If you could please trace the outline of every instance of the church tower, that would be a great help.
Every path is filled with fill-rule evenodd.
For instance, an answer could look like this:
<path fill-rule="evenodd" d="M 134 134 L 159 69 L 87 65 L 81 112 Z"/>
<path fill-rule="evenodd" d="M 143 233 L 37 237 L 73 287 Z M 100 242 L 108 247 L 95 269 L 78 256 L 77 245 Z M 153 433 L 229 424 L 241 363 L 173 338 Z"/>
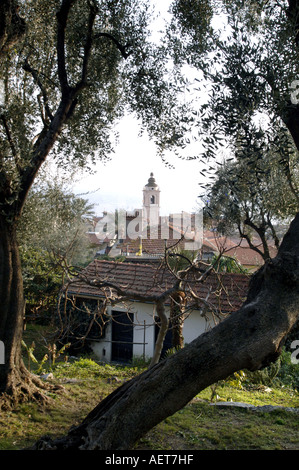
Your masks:
<path fill-rule="evenodd" d="M 151 223 L 157 225 L 159 224 L 160 206 L 160 190 L 155 180 L 153 173 L 151 173 L 147 183 L 144 187 L 143 192 L 143 217 L 148 224 L 151 220 Z"/>

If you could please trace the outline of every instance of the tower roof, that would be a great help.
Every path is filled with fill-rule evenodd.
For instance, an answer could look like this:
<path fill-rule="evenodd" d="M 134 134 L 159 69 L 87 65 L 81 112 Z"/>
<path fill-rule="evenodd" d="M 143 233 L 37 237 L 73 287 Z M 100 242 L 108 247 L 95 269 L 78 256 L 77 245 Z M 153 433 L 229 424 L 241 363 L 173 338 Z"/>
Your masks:
<path fill-rule="evenodd" d="M 149 177 L 148 182 L 146 185 L 148 187 L 158 187 L 158 186 L 155 180 L 153 173 L 151 171 L 150 175 L 150 179 Z"/>

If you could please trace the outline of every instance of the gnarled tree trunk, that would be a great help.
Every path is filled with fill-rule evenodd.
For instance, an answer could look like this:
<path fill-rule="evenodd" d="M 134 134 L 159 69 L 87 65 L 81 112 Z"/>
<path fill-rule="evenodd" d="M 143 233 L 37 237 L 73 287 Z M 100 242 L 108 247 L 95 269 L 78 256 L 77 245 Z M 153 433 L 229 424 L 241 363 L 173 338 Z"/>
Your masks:
<path fill-rule="evenodd" d="M 165 337 L 167 333 L 169 322 L 168 318 L 165 312 L 165 301 L 163 298 L 162 300 L 156 301 L 156 312 L 159 318 L 159 331 L 155 345 L 153 356 L 150 363 L 150 367 L 151 367 L 159 362 L 161 355 L 163 347 Z"/>
<path fill-rule="evenodd" d="M 211 330 L 203 334 L 177 353 L 147 370 L 139 376 L 124 384 L 101 402 L 85 419 L 79 426 L 73 429 L 64 437 L 53 441 L 43 438 L 35 444 L 34 449 L 79 449 L 116 450 L 129 449 L 148 431 L 157 424 L 183 407 L 201 390 L 241 369 L 257 370 L 269 364 L 279 356 L 287 334 L 298 320 L 299 312 L 299 215 L 297 215 L 282 243 L 276 258 L 266 263 L 253 277 L 249 290 L 247 300 L 241 308 Z"/>
<path fill-rule="evenodd" d="M 24 307 L 22 273 L 16 234 L 17 221 L 21 214 L 29 191 L 40 168 L 58 139 L 63 127 L 71 116 L 77 103 L 77 98 L 86 85 L 85 80 L 86 69 L 82 76 L 82 80 L 73 88 L 68 85 L 65 67 L 64 49 L 65 30 L 69 12 L 74 2 L 65 0 L 57 14 L 58 22 L 57 44 L 58 64 L 58 73 L 61 86 L 61 100 L 49 124 L 45 124 L 33 146 L 29 163 L 22 165 L 16 164 L 16 169 L 19 173 L 20 187 L 16 190 L 11 187 L 10 176 L 2 172 L 0 203 L 1 207 L 0 224 L 0 339 L 4 345 L 5 355 L 5 363 L 0 365 L 0 405 L 5 406 L 8 402 L 16 404 L 19 400 L 37 399 L 41 402 L 48 399 L 42 392 L 50 388 L 27 371 L 22 361 L 21 354 L 21 342 L 22 336 Z M 5 9 L 9 8 L 8 17 L 2 20 L 10 31 L 10 21 L 16 21 L 17 7 L 15 0 L 7 0 L 0 10 L 0 14 Z M 6 31 L 0 37 L 0 52 L 12 45 L 12 38 L 6 40 Z M 27 72 L 34 73 L 27 62 L 24 66 Z M 91 44 L 85 50 L 86 54 L 90 50 Z M 12 204 L 6 202 L 13 199 Z"/>
<path fill-rule="evenodd" d="M 0 364 L 0 397 L 1 395 L 0 407 L 8 407 L 24 400 L 41 398 L 41 390 L 45 389 L 45 385 L 29 372 L 26 368 L 23 363 L 21 351 L 21 342 L 23 331 L 24 301 L 23 292 L 23 285 L 19 252 L 16 236 L 16 230 L 15 223 L 9 223 L 0 216 L 0 324 L 0 340 L 4 346 L 4 364 Z"/>

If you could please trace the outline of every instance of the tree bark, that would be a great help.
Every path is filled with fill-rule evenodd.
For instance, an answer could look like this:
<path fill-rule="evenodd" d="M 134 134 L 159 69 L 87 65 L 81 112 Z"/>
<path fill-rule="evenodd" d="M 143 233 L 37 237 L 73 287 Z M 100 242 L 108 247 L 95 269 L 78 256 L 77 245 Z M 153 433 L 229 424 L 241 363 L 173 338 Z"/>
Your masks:
<path fill-rule="evenodd" d="M 8 196 L 12 196 L 9 178 L 2 185 L 0 200 L 2 211 L 0 218 L 0 298 L 1 302 L 0 317 L 0 341 L 4 344 L 5 354 L 5 364 L 0 365 L 0 399 L 3 406 L 12 405 L 24 400 L 37 399 L 41 402 L 48 401 L 43 391 L 50 388 L 26 370 L 21 357 L 21 343 L 23 328 L 24 307 L 22 273 L 16 234 L 17 221 L 21 215 L 28 193 L 38 172 L 58 138 L 64 126 L 74 111 L 79 94 L 85 86 L 85 82 L 81 81 L 73 88 L 67 84 L 64 51 L 65 29 L 70 8 L 74 2 L 73 0 L 64 0 L 57 14 L 58 22 L 57 45 L 59 78 L 61 82 L 61 91 L 62 95 L 60 103 L 49 125 L 45 125 L 33 147 L 30 163 L 19 167 L 20 189 L 15 195 L 14 203 L 10 205 L 7 201 Z M 5 20 L 9 27 L 9 20 L 16 19 L 16 2 L 8 0 L 4 3 L 3 8 L 9 8 L 9 18 Z M 2 49 L 6 50 L 2 45 L 0 33 L 0 57 Z M 31 70 L 27 62 L 26 68 L 27 72 Z M 13 42 L 6 41 L 9 46 Z M 84 52 L 88 53 L 89 48 Z"/>
<path fill-rule="evenodd" d="M 219 380 L 224 379 L 234 372 L 242 369 L 255 370 L 265 367 L 278 358 L 287 335 L 295 324 L 299 315 L 299 214 L 297 214 L 281 244 L 277 257 L 267 262 L 253 277 L 250 285 L 247 299 L 241 308 L 211 330 L 203 334 L 177 353 L 162 361 L 117 389 L 97 406 L 78 427 L 71 429 L 65 437 L 56 440 L 42 439 L 35 444 L 34 449 L 44 449 L 121 450 L 131 448 L 143 435 L 160 422 L 183 407 L 199 392 Z"/>
<path fill-rule="evenodd" d="M 156 311 L 159 318 L 159 331 L 155 345 L 154 353 L 150 363 L 150 367 L 151 367 L 159 362 L 161 355 L 163 347 L 165 337 L 167 333 L 169 322 L 169 321 L 165 312 L 165 302 L 164 297 L 162 300 L 156 301 Z"/>
<path fill-rule="evenodd" d="M 16 233 L 17 229 L 17 222 L 21 214 L 28 193 L 38 171 L 58 138 L 73 103 L 74 96 L 71 92 L 69 99 L 61 102 L 47 132 L 42 132 L 39 143 L 33 155 L 31 164 L 26 167 L 20 175 L 22 187 L 14 204 L 10 205 L 5 202 L 7 194 L 3 191 L 1 195 L 2 216 L 0 213 L 0 299 L 1 303 L 0 314 L 0 341 L 4 344 L 5 354 L 5 363 L 0 366 L 0 407 L 12 406 L 20 401 L 37 400 L 41 403 L 49 401 L 43 392 L 51 387 L 38 379 L 27 370 L 21 358 L 21 343 L 23 331 L 24 301 L 21 263 Z M 6 185 L 9 196 L 10 187 L 8 181 Z"/>
<path fill-rule="evenodd" d="M 171 300 L 170 315 L 170 321 L 172 328 L 172 346 L 177 349 L 183 348 L 184 344 L 183 332 L 184 318 L 185 295 L 184 292 L 178 292 L 177 294 L 172 296 Z"/>
<path fill-rule="evenodd" d="M 4 218 L 0 216 L 0 299 L 1 305 L 0 309 L 1 313 L 0 318 L 0 340 L 4 347 L 4 364 L 0 364 L 0 408 L 9 408 L 20 402 L 32 399 L 45 401 L 46 397 L 40 393 L 48 387 L 36 377 L 27 370 L 22 360 L 21 343 L 23 331 L 23 316 L 24 308 L 23 285 L 19 252 L 16 235 L 15 223 L 10 224 Z"/>
<path fill-rule="evenodd" d="M 281 117 L 283 121 L 288 129 L 293 139 L 297 149 L 299 150 L 299 104 L 295 104 L 290 102 L 286 104 L 285 108 L 283 108 L 281 115 Z M 299 39 L 299 34 L 298 37 Z"/>

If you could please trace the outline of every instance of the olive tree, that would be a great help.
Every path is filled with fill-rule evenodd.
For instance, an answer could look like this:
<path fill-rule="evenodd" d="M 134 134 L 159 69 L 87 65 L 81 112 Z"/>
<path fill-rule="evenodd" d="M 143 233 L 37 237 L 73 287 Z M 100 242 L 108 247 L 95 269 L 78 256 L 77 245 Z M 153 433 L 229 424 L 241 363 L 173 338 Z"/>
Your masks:
<path fill-rule="evenodd" d="M 42 171 L 29 192 L 19 224 L 17 233 L 21 259 L 25 302 L 26 302 L 25 321 L 32 317 L 41 319 L 52 318 L 56 310 L 59 292 L 64 282 L 66 272 L 85 265 L 92 259 L 94 250 L 87 235 L 87 224 L 93 215 L 93 206 L 84 198 L 74 194 L 69 184 L 56 174 Z"/>
<path fill-rule="evenodd" d="M 88 449 L 107 450 L 128 449 L 152 427 L 184 406 L 199 392 L 213 383 L 241 369 L 256 370 L 264 367 L 279 357 L 287 336 L 298 320 L 299 304 L 298 290 L 299 270 L 299 215 L 297 212 L 279 247 L 277 257 L 268 261 L 253 275 L 246 300 L 242 307 L 212 329 L 200 336 L 174 355 L 160 362 L 134 379 L 122 385 L 97 405 L 81 423 L 60 439 L 53 440 L 45 438 L 36 443 L 35 449 Z M 239 133 L 249 141 L 259 132 L 259 142 L 262 147 L 267 129 L 257 126 L 253 118 L 261 111 L 271 120 L 271 129 L 275 125 L 288 131 L 299 149 L 298 119 L 299 105 L 290 100 L 289 86 L 297 71 L 299 1 L 292 1 L 279 3 L 270 1 L 250 1 L 246 2 L 223 2 L 231 26 L 232 36 L 229 41 L 215 37 L 214 61 L 211 69 L 205 68 L 205 73 L 212 81 L 210 100 L 205 106 L 198 124 L 203 131 L 207 148 L 204 162 L 208 162 L 215 158 L 215 150 L 223 140 L 219 138 L 220 133 L 233 150 Z M 177 22 L 190 40 L 186 48 L 179 49 L 178 41 L 173 41 L 178 58 L 182 61 L 181 51 L 189 50 L 193 57 L 188 57 L 189 63 L 196 64 L 196 17 L 192 11 L 199 2 L 176 0 Z M 260 154 L 265 155 L 263 148 Z"/>
<path fill-rule="evenodd" d="M 254 154 L 246 157 L 243 152 L 242 156 L 234 161 L 225 163 L 216 171 L 215 180 L 205 195 L 205 206 L 206 222 L 215 225 L 220 233 L 227 235 L 238 234 L 241 238 L 246 240 L 250 248 L 260 254 L 265 261 L 271 257 L 270 250 L 271 242 L 278 248 L 281 240 L 281 235 L 278 224 L 287 223 L 296 214 L 298 202 L 297 197 L 298 167 L 296 151 L 290 157 L 290 161 L 287 168 L 293 167 L 290 177 L 280 156 L 271 153 L 261 159 L 257 160 Z M 256 240 L 251 239 L 253 234 Z"/>
<path fill-rule="evenodd" d="M 17 234 L 17 228 L 29 191 L 46 159 L 53 158 L 57 165 L 66 168 L 89 166 L 98 159 L 106 159 L 111 156 L 113 145 L 111 134 L 113 125 L 126 111 L 135 112 L 156 142 L 161 141 L 161 136 L 180 128 L 175 110 L 179 108 L 170 76 L 167 72 L 168 65 L 167 58 L 159 45 L 151 41 L 149 25 L 151 15 L 148 3 L 143 1 L 61 0 L 20 2 L 18 9 L 15 0 L 1 2 L 0 15 L 4 22 L 3 37 L 3 50 L 0 67 L 0 80 L 4 90 L 0 116 L 0 296 L 1 300 L 0 339 L 5 348 L 5 364 L 0 366 L 0 390 L 1 396 L 14 402 L 31 397 L 36 398 L 40 396 L 36 378 L 27 373 L 21 358 L 21 342 L 24 307 L 23 284 Z M 165 120 L 164 130 L 159 125 L 161 118 Z"/>
<path fill-rule="evenodd" d="M 256 370 L 265 366 L 276 359 L 281 351 L 286 337 L 297 321 L 299 308 L 298 286 L 299 246 L 298 234 L 299 226 L 299 215 L 296 215 L 280 246 L 276 258 L 266 263 L 253 277 L 245 303 L 241 308 L 214 328 L 200 336 L 173 356 L 155 365 L 137 377 L 124 384 L 97 405 L 79 425 L 71 429 L 67 435 L 55 440 L 42 439 L 35 445 L 34 449 L 128 449 L 152 427 L 187 404 L 200 390 L 240 369 Z M 50 150 L 67 119 L 73 116 L 79 102 L 77 101 L 85 79 L 90 48 L 90 33 L 77 58 L 82 55 L 82 67 L 83 75 L 78 78 L 77 61 L 65 64 L 69 56 L 64 54 L 66 42 L 67 19 L 72 7 L 78 7 L 77 3 L 64 0 L 58 7 L 57 39 L 58 79 L 61 89 L 61 99 L 55 113 L 51 112 L 50 97 L 41 93 L 45 122 L 50 122 L 48 130 L 41 131 L 34 144 L 38 146 L 29 167 L 20 167 L 19 171 L 28 177 L 19 194 L 27 193 L 28 183 L 37 172 L 43 149 Z M 248 5 L 258 6 L 264 14 L 262 19 L 268 21 L 270 27 L 265 30 L 266 51 L 272 50 L 272 56 L 268 63 L 269 71 L 268 78 L 271 83 L 271 67 L 280 66 L 281 72 L 289 80 L 291 76 L 286 69 L 283 59 L 287 53 L 295 59 L 297 43 L 297 22 L 299 7 L 296 1 L 284 4 L 282 9 L 276 2 L 247 2 L 224 2 L 234 11 L 228 11 L 231 19 L 236 13 L 244 13 L 244 21 L 248 19 Z M 194 0 L 175 0 L 178 27 L 191 39 L 186 50 L 195 55 L 198 38 L 195 20 L 199 19 L 198 2 Z M 275 99 L 272 110 L 284 121 L 298 147 L 298 105 L 291 106 L 286 95 L 279 97 L 273 82 L 271 90 Z M 240 109 L 238 120 L 232 120 L 229 112 L 232 108 L 224 107 L 218 115 L 212 105 L 208 108 L 213 112 L 211 122 L 216 124 L 216 117 L 222 116 L 222 122 L 240 124 L 246 127 L 248 115 L 246 111 L 244 95 L 237 95 L 235 110 Z M 4 235 L 0 253 L 13 253 L 12 263 L 17 263 L 15 247 Z M 284 25 L 289 27 L 284 33 L 284 49 L 278 49 L 275 42 Z M 232 92 L 239 84 L 236 67 L 239 63 L 234 63 L 234 75 L 228 78 L 235 81 Z M 89 3 L 89 32 L 94 15 L 93 4 Z M 160 96 L 156 93 L 151 101 L 146 95 L 146 104 L 153 104 Z M 140 70 L 141 84 L 148 73 L 148 68 Z M 224 129 L 232 137 L 235 128 L 228 124 Z M 260 100 L 271 97 L 260 87 Z M 244 70 L 245 76 L 249 79 L 254 78 L 254 71 Z M 74 66 L 75 81 L 71 82 L 68 75 Z M 25 200 L 17 198 L 16 208 L 21 208 Z M 253 60 L 253 45 L 245 57 Z M 236 38 L 232 45 L 237 49 L 242 43 Z M 2 223 L 4 234 L 8 234 L 7 223 Z M 224 44 L 218 43 L 221 53 L 225 52 Z M 56 80 L 55 76 L 46 75 L 51 83 Z M 29 62 L 30 74 L 34 74 L 34 66 Z M 159 121 L 156 113 L 151 123 Z M 213 128 L 209 140 L 216 136 Z M 121 3 L 111 2 L 117 9 Z M 111 41 L 105 36 L 115 47 L 119 42 Z M 226 52 L 230 50 L 230 45 L 226 44 Z M 3 267 L 0 278 L 3 284 Z M 130 90 L 141 91 L 134 86 Z M 252 27 L 247 20 L 246 28 Z M 47 65 L 52 61 L 49 54 Z M 272 42 L 270 34 L 275 32 Z M 247 68 L 252 63 L 248 59 Z M 215 93 L 213 104 L 217 102 Z M 219 97 L 219 105 L 224 103 Z M 18 339 L 15 335 L 14 346 Z M 4 262 L 8 265 L 4 255 Z"/>

